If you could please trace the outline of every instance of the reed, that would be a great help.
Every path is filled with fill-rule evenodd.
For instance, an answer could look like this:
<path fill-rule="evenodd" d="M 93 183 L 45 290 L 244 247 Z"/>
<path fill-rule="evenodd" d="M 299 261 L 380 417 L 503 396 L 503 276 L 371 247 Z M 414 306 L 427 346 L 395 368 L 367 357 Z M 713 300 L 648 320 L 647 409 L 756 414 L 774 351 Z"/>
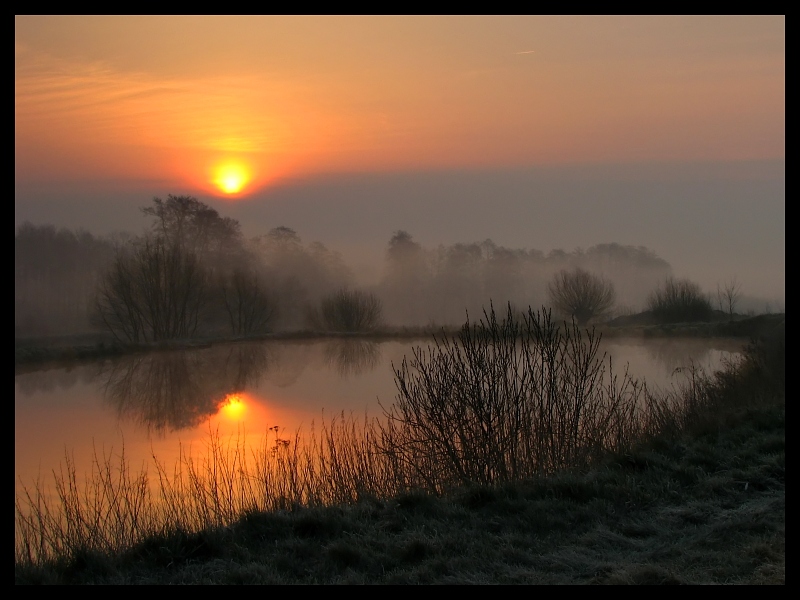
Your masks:
<path fill-rule="evenodd" d="M 17 564 L 37 564 L 90 553 L 116 553 L 151 537 L 175 531 L 192 532 L 228 526 L 247 513 L 290 509 L 296 506 L 317 506 L 355 503 L 365 498 L 390 495 L 398 492 L 388 463 L 376 449 L 376 429 L 365 416 L 362 420 L 343 415 L 324 421 L 320 429 L 286 438 L 274 427 L 256 448 L 246 446 L 244 433 L 226 438 L 210 430 L 204 452 L 194 453 L 183 447 L 175 464 L 169 466 L 153 455 L 151 464 L 134 473 L 123 450 L 119 456 L 95 453 L 91 472 L 82 477 L 75 469 L 75 462 L 68 454 L 59 470 L 53 472 L 49 484 L 40 478 L 15 498 Z"/>

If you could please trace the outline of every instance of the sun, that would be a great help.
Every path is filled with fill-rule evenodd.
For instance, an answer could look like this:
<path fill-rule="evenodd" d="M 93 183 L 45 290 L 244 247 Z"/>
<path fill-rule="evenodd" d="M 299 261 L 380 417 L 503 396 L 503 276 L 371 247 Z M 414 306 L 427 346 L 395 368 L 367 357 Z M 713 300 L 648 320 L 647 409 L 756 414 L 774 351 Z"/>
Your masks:
<path fill-rule="evenodd" d="M 223 193 L 231 195 L 241 192 L 251 178 L 248 169 L 239 163 L 228 162 L 217 166 L 214 170 L 213 182 Z"/>

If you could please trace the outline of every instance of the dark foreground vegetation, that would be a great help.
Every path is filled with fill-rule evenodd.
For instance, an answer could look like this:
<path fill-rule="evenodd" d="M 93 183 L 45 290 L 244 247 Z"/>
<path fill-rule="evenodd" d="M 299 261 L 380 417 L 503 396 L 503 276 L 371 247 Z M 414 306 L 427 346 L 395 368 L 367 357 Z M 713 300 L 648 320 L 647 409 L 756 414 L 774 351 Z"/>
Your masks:
<path fill-rule="evenodd" d="M 17 501 L 15 579 L 17 583 L 785 583 L 785 327 L 777 326 L 750 344 L 743 360 L 716 374 L 691 373 L 684 388 L 655 396 L 624 377 L 610 378 L 590 332 L 553 325 L 548 315 L 530 312 L 523 321 L 489 315 L 423 351 L 397 369 L 399 396 L 384 421 L 333 420 L 309 441 L 272 439 L 248 462 L 245 449 L 214 439 L 206 462 L 186 461 L 176 470 L 158 466 L 155 498 L 146 474 L 131 473 L 125 462 L 102 456 L 85 487 L 67 464 L 52 500 L 38 486 Z M 524 344 L 507 344 L 511 336 Z"/>

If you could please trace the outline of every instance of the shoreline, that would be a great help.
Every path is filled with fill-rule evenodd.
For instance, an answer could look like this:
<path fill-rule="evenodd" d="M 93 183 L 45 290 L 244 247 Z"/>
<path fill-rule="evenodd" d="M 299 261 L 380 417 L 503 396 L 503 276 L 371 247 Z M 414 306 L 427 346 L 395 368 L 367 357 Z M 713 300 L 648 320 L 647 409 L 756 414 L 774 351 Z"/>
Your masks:
<path fill-rule="evenodd" d="M 313 331 L 309 330 L 276 332 L 243 336 L 212 336 L 136 344 L 122 343 L 105 333 L 90 333 L 30 338 L 15 338 L 15 367 L 36 365 L 40 366 L 50 362 L 65 362 L 102 359 L 151 351 L 206 348 L 212 345 L 245 342 L 278 340 L 311 341 L 330 339 L 355 339 L 373 341 L 386 341 L 396 339 L 421 339 L 444 334 L 456 334 L 461 327 L 429 327 L 399 327 L 359 333 Z M 588 326 L 607 339 L 629 338 L 640 339 L 683 338 L 730 338 L 748 341 L 785 327 L 785 312 L 723 321 L 695 323 L 657 324 L 636 322 L 635 317 L 625 319 L 618 325 L 613 322 Z"/>

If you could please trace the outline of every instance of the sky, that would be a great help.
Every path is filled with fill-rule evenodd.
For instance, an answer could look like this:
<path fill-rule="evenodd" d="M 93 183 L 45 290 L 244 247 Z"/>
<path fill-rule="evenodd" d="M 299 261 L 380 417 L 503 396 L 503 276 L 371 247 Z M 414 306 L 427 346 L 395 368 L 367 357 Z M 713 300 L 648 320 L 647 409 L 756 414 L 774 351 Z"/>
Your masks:
<path fill-rule="evenodd" d="M 671 263 L 677 275 L 693 278 L 707 289 L 735 275 L 747 294 L 782 300 L 785 296 L 785 16 L 543 16 L 402 16 L 278 17 L 15 16 L 15 227 L 25 221 L 103 232 L 140 230 L 146 224 L 138 209 L 167 194 L 190 194 L 240 221 L 247 236 L 281 225 L 294 228 L 305 242 L 320 241 L 338 251 L 366 277 L 378 275 L 386 245 L 394 230 L 404 229 L 426 246 L 491 239 L 507 247 L 569 250 L 609 242 L 646 246 Z"/>

